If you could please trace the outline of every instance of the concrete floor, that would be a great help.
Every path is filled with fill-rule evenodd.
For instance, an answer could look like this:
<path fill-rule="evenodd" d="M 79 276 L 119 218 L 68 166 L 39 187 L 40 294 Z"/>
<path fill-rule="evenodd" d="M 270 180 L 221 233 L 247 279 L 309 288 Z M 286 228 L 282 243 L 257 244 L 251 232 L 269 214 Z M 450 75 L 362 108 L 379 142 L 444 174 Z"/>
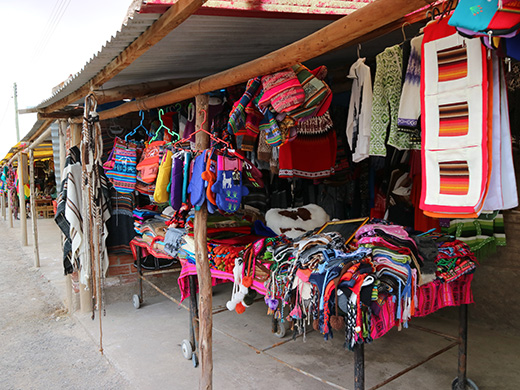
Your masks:
<path fill-rule="evenodd" d="M 308 333 L 305 340 L 301 337 L 293 340 L 289 337 L 280 340 L 271 333 L 271 321 L 262 302 L 257 302 L 242 315 L 226 311 L 214 315 L 213 350 L 213 383 L 215 389 L 270 389 L 274 388 L 295 389 L 354 389 L 353 353 L 343 350 L 343 333 L 337 331 L 334 340 L 326 341 L 316 332 Z M 193 368 L 192 363 L 182 357 L 180 345 L 189 336 L 188 311 L 150 289 L 145 290 L 143 306 L 136 311 L 130 300 L 138 286 L 129 285 L 120 287 L 110 287 L 107 295 L 106 316 L 102 318 L 103 347 L 106 358 L 138 389 L 196 389 L 201 368 Z M 520 337 L 494 332 L 473 322 L 469 325 L 468 348 L 468 376 L 482 389 L 517 389 L 520 385 Z M 411 328 L 399 332 L 395 329 L 365 348 L 366 388 L 370 388 L 448 345 L 452 342 L 444 337 Z M 451 382 L 457 373 L 457 348 L 453 348 L 383 387 L 388 390 L 426 389 L 451 389 Z M 62 268 L 59 230 L 52 220 L 38 219 L 41 273 L 65 300 L 65 286 Z M 458 320 L 451 310 L 448 317 L 442 313 L 415 319 L 411 323 L 453 335 L 458 333 Z M 92 338 L 92 348 L 99 347 L 99 319 L 91 320 L 89 313 L 75 312 L 74 316 Z M 231 284 L 214 287 L 213 307 L 224 305 L 230 296 Z M 169 275 L 161 278 L 157 282 L 176 299 L 180 298 L 175 276 Z M 28 263 L 33 262 L 33 254 L 30 219 L 28 220 L 29 246 L 24 248 Z M 20 237 L 19 221 L 15 221 L 15 227 L 9 232 L 8 237 Z M 1 230 L 9 229 L 8 221 L 0 221 Z"/>

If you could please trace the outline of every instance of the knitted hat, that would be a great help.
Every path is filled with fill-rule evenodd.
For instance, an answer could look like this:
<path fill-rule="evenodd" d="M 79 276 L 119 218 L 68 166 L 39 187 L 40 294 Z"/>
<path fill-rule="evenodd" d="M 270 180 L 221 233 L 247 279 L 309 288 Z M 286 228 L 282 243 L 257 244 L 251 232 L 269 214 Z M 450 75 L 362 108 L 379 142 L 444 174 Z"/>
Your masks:
<path fill-rule="evenodd" d="M 305 101 L 305 93 L 294 71 L 289 68 L 273 74 L 262 77 L 263 95 L 259 102 L 260 105 L 265 107 L 270 103 L 275 111 L 280 112 L 286 112 L 298 108 Z"/>

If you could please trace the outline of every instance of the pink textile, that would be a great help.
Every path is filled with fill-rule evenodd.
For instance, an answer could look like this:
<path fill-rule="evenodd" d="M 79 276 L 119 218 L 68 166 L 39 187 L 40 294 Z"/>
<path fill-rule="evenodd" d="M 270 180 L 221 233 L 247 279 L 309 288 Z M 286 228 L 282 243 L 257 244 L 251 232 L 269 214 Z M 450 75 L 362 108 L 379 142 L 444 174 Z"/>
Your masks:
<path fill-rule="evenodd" d="M 188 277 L 191 275 L 197 275 L 196 265 L 190 263 L 185 261 L 181 261 L 182 269 L 178 279 L 178 283 L 181 293 L 181 302 L 190 295 L 189 285 L 189 281 Z M 230 282 L 234 281 L 233 273 L 228 273 L 220 270 L 210 269 L 212 278 L 212 286 L 223 283 Z M 253 280 L 252 288 L 262 295 L 266 295 L 266 290 L 263 284 L 255 280 Z M 198 286 L 197 289 L 198 292 Z"/>
<path fill-rule="evenodd" d="M 418 287 L 417 292 L 418 307 L 412 317 L 424 317 L 442 308 L 450 306 L 456 306 L 474 303 L 471 287 L 471 283 L 473 274 L 465 275 L 454 281 L 449 283 L 444 283 L 439 280 Z M 373 339 L 381 337 L 389 331 L 397 322 L 395 317 L 396 307 L 396 303 L 391 299 L 387 299 L 383 305 L 378 316 L 372 315 L 372 328 L 371 335 Z"/>

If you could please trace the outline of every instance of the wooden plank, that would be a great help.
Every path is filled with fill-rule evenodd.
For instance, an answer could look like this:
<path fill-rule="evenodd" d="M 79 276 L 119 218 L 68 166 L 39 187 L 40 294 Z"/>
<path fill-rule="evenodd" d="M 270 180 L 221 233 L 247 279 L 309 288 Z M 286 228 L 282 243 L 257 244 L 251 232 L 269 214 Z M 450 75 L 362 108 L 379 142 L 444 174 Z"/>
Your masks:
<path fill-rule="evenodd" d="M 208 92 L 242 83 L 254 77 L 272 73 L 291 66 L 299 62 L 303 62 L 341 47 L 348 46 L 383 27 L 399 20 L 404 16 L 426 5 L 425 0 L 377 0 L 302 39 L 259 58 L 188 84 L 179 88 L 148 98 L 138 99 L 100 113 L 100 120 L 112 118 L 143 109 L 155 108 L 182 101 Z"/>
<path fill-rule="evenodd" d="M 35 187 L 34 162 L 34 152 L 31 148 L 29 151 L 29 161 L 30 183 L 30 199 L 31 215 L 33 238 L 34 260 L 35 267 L 38 268 L 40 267 L 40 263 L 38 243 L 38 236 L 37 223 L 38 215 L 36 211 L 35 197 L 36 197 L 35 191 Z"/>
<path fill-rule="evenodd" d="M 212 389 L 212 376 L 213 372 L 212 349 L 212 285 L 211 274 L 209 266 L 207 248 L 207 209 L 205 201 L 200 210 L 195 210 L 194 235 L 196 264 L 199 287 L 199 317 L 200 321 L 199 334 L 199 345 L 201 369 L 199 384 L 199 389 L 204 390 L 208 390 Z M 205 130 L 208 130 L 208 122 L 203 112 L 208 110 L 209 97 L 206 95 L 196 96 L 196 130 L 204 125 Z M 202 150 L 209 147 L 209 138 L 207 134 L 199 131 L 196 135 L 195 149 Z"/>
<path fill-rule="evenodd" d="M 138 58 L 172 31 L 181 24 L 204 4 L 208 0 L 179 0 L 174 4 L 167 11 L 140 36 L 135 40 L 100 72 L 88 82 L 78 89 L 65 97 L 50 105 L 39 111 L 45 113 L 50 113 L 60 109 L 86 96 L 91 90 L 95 90 L 131 64 Z"/>

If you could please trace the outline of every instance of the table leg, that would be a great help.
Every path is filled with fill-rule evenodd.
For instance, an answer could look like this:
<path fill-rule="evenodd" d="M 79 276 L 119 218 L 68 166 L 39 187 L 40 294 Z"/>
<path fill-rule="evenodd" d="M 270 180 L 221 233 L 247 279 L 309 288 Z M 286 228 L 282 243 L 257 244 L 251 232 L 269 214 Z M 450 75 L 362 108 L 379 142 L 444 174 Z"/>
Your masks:
<path fill-rule="evenodd" d="M 365 390 L 365 381 L 364 358 L 364 344 L 356 344 L 354 347 L 354 364 L 355 386 L 355 390 Z"/>

